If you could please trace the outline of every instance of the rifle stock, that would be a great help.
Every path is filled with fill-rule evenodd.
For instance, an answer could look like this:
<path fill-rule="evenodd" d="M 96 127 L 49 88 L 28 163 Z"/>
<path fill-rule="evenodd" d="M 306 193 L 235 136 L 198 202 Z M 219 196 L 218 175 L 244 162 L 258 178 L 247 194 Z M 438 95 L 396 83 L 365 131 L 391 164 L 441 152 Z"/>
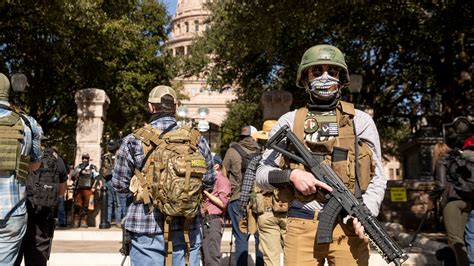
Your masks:
<path fill-rule="evenodd" d="M 408 255 L 404 253 L 400 247 L 388 234 L 385 229 L 371 213 L 364 203 L 359 202 L 353 194 L 344 184 L 330 166 L 320 163 L 289 128 L 286 124 L 271 137 L 267 143 L 268 148 L 276 150 L 285 156 L 302 164 L 319 180 L 329 185 L 334 190 L 326 195 L 328 201 L 320 213 L 317 234 L 317 244 L 332 243 L 332 232 L 338 216 L 343 209 L 350 215 L 358 219 L 364 227 L 366 233 L 372 243 L 388 264 L 392 262 L 396 265 L 400 265 L 408 259 Z M 288 150 L 278 145 L 285 139 L 294 146 L 294 152 Z"/>

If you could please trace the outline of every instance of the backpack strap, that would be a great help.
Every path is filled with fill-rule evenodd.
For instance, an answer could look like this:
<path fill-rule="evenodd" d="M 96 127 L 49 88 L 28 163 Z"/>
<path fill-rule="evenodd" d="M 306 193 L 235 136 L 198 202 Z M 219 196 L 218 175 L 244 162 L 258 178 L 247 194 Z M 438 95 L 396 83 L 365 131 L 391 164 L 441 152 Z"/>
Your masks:
<path fill-rule="evenodd" d="M 166 266 L 172 266 L 172 255 L 173 251 L 172 240 L 172 234 L 171 225 L 173 217 L 169 216 L 166 216 L 164 220 L 164 232 L 163 230 L 164 236 L 165 248 L 164 253 L 165 251 L 165 260 Z M 183 226 L 183 234 L 185 242 L 185 265 L 190 265 L 189 263 L 190 249 L 189 226 L 190 222 L 191 222 L 192 218 L 185 218 Z"/>
<path fill-rule="evenodd" d="M 298 138 L 300 141 L 304 142 L 304 122 L 306 118 L 307 112 L 308 114 L 308 110 L 306 107 L 302 107 L 302 108 L 297 109 L 295 116 L 294 122 L 292 130 Z"/>
<path fill-rule="evenodd" d="M 183 226 L 184 234 L 183 232 L 185 243 L 185 264 L 188 265 L 189 265 L 190 247 L 189 229 L 189 225 L 191 221 L 191 219 L 186 217 Z"/>
<path fill-rule="evenodd" d="M 247 155 L 249 154 L 242 148 L 240 144 L 236 143 L 231 147 L 233 148 L 238 152 L 242 159 Z"/>
<path fill-rule="evenodd" d="M 166 216 L 164 220 L 164 232 L 163 230 L 164 236 L 164 243 L 165 245 L 164 249 L 165 255 L 166 266 L 172 266 L 172 254 L 173 250 L 171 232 L 172 232 L 170 229 L 171 225 L 172 217 L 168 216 Z"/>
<path fill-rule="evenodd" d="M 354 193 L 356 198 L 362 203 L 363 201 L 360 184 L 360 178 L 359 159 L 359 139 L 356 134 L 355 124 L 354 119 L 352 122 L 354 134 L 355 144 L 354 142 L 355 148 L 354 146 L 355 160 L 355 188 Z"/>

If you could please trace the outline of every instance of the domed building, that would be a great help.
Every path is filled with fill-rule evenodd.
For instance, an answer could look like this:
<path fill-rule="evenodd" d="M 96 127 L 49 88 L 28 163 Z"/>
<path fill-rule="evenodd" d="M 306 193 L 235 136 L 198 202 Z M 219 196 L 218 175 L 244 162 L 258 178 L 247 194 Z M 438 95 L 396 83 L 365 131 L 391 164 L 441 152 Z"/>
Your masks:
<path fill-rule="evenodd" d="M 182 100 L 178 115 L 184 116 L 186 120 L 199 123 L 204 136 L 209 140 L 211 148 L 214 152 L 219 149 L 220 141 L 220 128 L 222 123 L 226 116 L 228 109 L 226 104 L 236 98 L 235 94 L 231 89 L 223 90 L 212 89 L 207 83 L 205 78 L 206 72 L 201 75 L 188 78 L 178 77 L 174 80 L 181 83 L 184 89 L 183 93 L 189 97 L 189 100 Z M 171 35 L 166 45 L 167 50 L 171 52 L 173 56 L 187 56 L 189 53 L 189 48 L 196 37 L 207 29 L 208 25 L 204 23 L 209 13 L 203 6 L 206 0 L 177 0 L 176 13 L 173 15 L 171 23 Z M 209 129 L 205 130 L 207 126 L 208 121 Z"/>

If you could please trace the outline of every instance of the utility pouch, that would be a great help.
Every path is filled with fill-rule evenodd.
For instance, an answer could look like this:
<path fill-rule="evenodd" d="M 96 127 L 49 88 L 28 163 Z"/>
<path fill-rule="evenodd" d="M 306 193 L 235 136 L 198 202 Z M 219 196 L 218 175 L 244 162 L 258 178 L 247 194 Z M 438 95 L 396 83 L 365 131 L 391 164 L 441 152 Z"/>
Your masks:
<path fill-rule="evenodd" d="M 273 204 L 272 206 L 273 212 L 280 213 L 284 213 L 288 211 L 288 202 L 283 202 L 278 200 L 274 197 L 272 197 Z"/>
<path fill-rule="evenodd" d="M 252 212 L 258 215 L 263 214 L 265 210 L 264 201 L 264 197 L 262 193 L 260 192 L 252 192 L 251 195 L 251 202 L 250 207 L 251 205 Z"/>

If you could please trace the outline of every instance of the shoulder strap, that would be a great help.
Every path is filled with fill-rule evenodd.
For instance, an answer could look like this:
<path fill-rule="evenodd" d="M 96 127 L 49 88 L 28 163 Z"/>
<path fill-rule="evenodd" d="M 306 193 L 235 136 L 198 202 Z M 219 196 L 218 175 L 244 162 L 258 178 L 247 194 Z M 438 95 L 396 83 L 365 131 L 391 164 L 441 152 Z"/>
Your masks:
<path fill-rule="evenodd" d="M 29 128 L 31 133 L 32 139 L 33 137 L 33 133 L 34 135 L 33 131 L 30 121 L 28 120 L 26 116 L 20 113 L 20 116 L 21 118 Z"/>
<path fill-rule="evenodd" d="M 140 169 L 143 169 L 150 156 L 162 141 L 163 140 L 161 140 L 163 136 L 177 125 L 175 121 L 174 123 L 169 126 L 162 132 L 154 128 L 156 131 L 152 130 L 142 133 L 145 135 L 140 135 L 144 138 L 145 138 L 150 141 L 152 148 L 148 150 L 143 161 L 141 166 Z M 161 133 L 157 136 L 154 134 L 150 134 L 154 132 L 156 133 L 160 132 Z"/>
<path fill-rule="evenodd" d="M 231 147 L 233 148 L 237 151 L 242 158 L 243 158 L 247 155 L 250 153 L 248 153 L 242 148 L 240 144 L 236 143 Z"/>
<path fill-rule="evenodd" d="M 357 137 L 354 120 L 353 119 L 352 123 L 354 135 L 355 143 L 354 142 L 355 148 L 354 146 L 355 160 L 355 188 L 354 193 L 356 198 L 361 202 L 363 202 L 363 200 L 360 185 L 360 179 L 359 160 L 359 138 Z"/>
<path fill-rule="evenodd" d="M 306 107 L 302 107 L 302 108 L 297 109 L 295 116 L 293 128 L 293 131 L 300 141 L 304 142 L 304 123 L 308 110 Z"/>
<path fill-rule="evenodd" d="M 341 107 L 342 112 L 353 116 L 354 114 L 355 116 L 355 111 L 354 104 L 352 103 L 347 102 L 343 101 L 339 101 L 339 103 Z"/>

